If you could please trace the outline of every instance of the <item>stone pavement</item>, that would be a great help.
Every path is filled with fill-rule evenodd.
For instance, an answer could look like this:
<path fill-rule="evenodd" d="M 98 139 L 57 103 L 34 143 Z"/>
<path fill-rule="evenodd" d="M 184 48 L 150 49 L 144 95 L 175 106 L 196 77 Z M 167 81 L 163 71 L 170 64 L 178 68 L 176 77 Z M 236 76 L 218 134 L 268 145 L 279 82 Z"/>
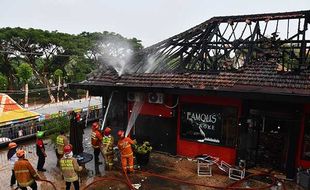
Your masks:
<path fill-rule="evenodd" d="M 236 181 L 234 181 L 229 179 L 227 175 L 215 167 L 213 171 L 213 176 L 209 177 L 198 177 L 196 171 L 197 163 L 191 159 L 167 155 L 162 153 L 152 152 L 150 161 L 147 167 L 142 169 L 164 176 L 181 179 L 182 182 L 187 182 L 218 186 L 224 187 Z M 195 190 L 210 189 L 212 188 L 201 187 L 161 178 L 137 171 L 133 174 L 129 174 L 129 178 L 132 183 L 141 190 L 147 190 L 151 189 L 162 190 Z M 94 181 L 102 179 L 101 177 L 106 177 L 124 180 L 124 176 L 120 171 L 118 162 L 114 171 L 105 171 L 103 165 L 95 166 L 94 161 L 92 161 L 86 164 L 86 171 L 81 176 L 81 189 L 83 189 Z M 59 168 L 56 167 L 56 157 L 52 143 L 45 139 L 47 154 L 48 155 L 45 166 L 48 172 L 39 172 L 40 176 L 53 182 L 59 190 L 65 189 L 65 183 L 62 178 Z M 11 173 L 10 168 L 6 158 L 7 150 L 3 149 L 0 152 L 0 190 L 10 190 L 9 183 Z M 108 180 L 96 183 L 86 188 L 88 190 L 94 190 L 111 189 L 122 190 L 128 189 L 126 184 L 116 181 Z M 35 148 L 34 141 L 33 141 L 23 145 L 27 151 L 27 157 L 36 169 L 37 159 L 35 153 Z M 90 129 L 86 129 L 84 136 L 84 151 L 92 154 L 92 149 L 90 145 Z M 53 190 L 52 186 L 45 182 L 38 182 L 39 189 L 44 190 Z M 243 188 L 246 185 L 253 187 L 264 186 L 265 184 L 256 182 L 252 180 L 246 184 L 242 184 Z M 291 189 L 298 190 L 302 189 L 295 184 L 287 181 L 286 185 L 287 189 Z M 100 158 L 102 160 L 101 155 Z"/>

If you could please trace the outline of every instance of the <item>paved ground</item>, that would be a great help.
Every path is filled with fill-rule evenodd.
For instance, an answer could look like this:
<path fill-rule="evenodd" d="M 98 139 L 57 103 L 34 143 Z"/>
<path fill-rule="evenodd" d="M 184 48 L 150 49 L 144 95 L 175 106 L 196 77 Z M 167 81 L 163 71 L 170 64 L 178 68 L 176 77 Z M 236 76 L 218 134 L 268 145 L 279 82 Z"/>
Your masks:
<path fill-rule="evenodd" d="M 147 167 L 142 169 L 163 176 L 180 179 L 182 181 L 174 181 L 157 177 L 138 171 L 133 174 L 129 174 L 130 181 L 138 186 L 140 190 L 147 190 L 151 189 L 162 190 L 192 190 L 213 189 L 210 188 L 195 186 L 184 183 L 187 182 L 224 187 L 235 182 L 227 177 L 227 175 L 215 167 L 213 171 L 213 177 L 198 177 L 196 171 L 196 162 L 190 159 L 171 156 L 161 153 L 157 153 L 153 152 L 149 163 Z M 106 177 L 124 180 L 124 177 L 118 168 L 110 172 L 105 172 L 103 165 L 95 167 L 93 160 L 89 163 L 85 165 L 87 171 L 81 174 L 81 189 L 94 190 L 111 189 L 122 190 L 128 189 L 126 185 L 122 182 L 109 180 L 107 181 L 101 181 L 92 185 L 88 186 L 97 180 L 102 180 L 102 177 Z M 45 139 L 48 157 L 45 166 L 47 172 L 41 172 L 39 173 L 42 178 L 50 180 L 56 185 L 58 190 L 62 190 L 66 188 L 59 169 L 56 166 L 56 159 L 53 145 L 47 140 Z M 3 190 L 9 189 L 10 170 L 6 156 L 7 150 L 0 150 L 0 189 Z M 34 142 L 30 142 L 24 145 L 27 152 L 27 157 L 35 167 L 37 162 L 37 158 L 35 155 L 35 149 Z M 86 152 L 93 153 L 89 143 L 90 129 L 85 130 L 84 143 L 84 148 Z M 53 190 L 52 186 L 45 182 L 38 182 L 40 190 Z M 264 183 L 253 180 L 248 181 L 247 185 L 253 187 L 264 186 Z M 287 189 L 293 189 L 297 190 L 301 189 L 293 183 L 286 182 Z M 245 183 L 241 184 L 241 186 L 245 187 Z"/>

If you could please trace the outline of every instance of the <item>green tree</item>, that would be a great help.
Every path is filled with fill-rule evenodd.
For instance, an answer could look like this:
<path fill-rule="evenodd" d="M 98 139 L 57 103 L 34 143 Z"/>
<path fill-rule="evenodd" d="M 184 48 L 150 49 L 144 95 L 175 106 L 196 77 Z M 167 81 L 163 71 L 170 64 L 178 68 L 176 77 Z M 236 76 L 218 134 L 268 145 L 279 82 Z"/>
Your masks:
<path fill-rule="evenodd" d="M 28 83 L 37 85 L 39 83 L 45 86 L 51 102 L 54 102 L 55 100 L 51 86 L 56 85 L 60 81 L 54 78 L 55 71 L 59 69 L 63 71 L 62 80 L 63 86 L 69 82 L 79 82 L 86 79 L 87 74 L 98 68 L 103 68 L 108 65 L 111 66 L 119 63 L 118 60 L 124 58 L 128 52 L 136 52 L 142 48 L 141 41 L 135 38 L 129 39 L 125 38 L 118 34 L 111 32 L 84 32 L 78 35 L 74 35 L 52 31 L 53 32 L 33 28 L 27 29 L 16 27 L 18 28 L 0 28 L 0 70 L 6 77 L 8 81 L 8 89 L 19 88 L 18 77 L 16 73 L 18 65 L 25 62 L 31 66 L 34 77 Z"/>
<path fill-rule="evenodd" d="M 7 90 L 8 86 L 8 81 L 6 76 L 1 73 L 0 74 L 0 90 Z"/>
<path fill-rule="evenodd" d="M 33 71 L 30 65 L 26 63 L 22 63 L 17 69 L 17 74 L 23 83 L 24 83 L 25 87 L 24 85 L 25 93 L 25 101 L 24 103 L 25 107 L 28 107 L 28 91 L 29 93 L 28 84 L 29 80 L 33 75 Z"/>
<path fill-rule="evenodd" d="M 16 79 L 15 70 L 12 64 L 11 65 L 12 62 L 16 57 L 14 50 L 14 48 L 12 45 L 12 39 L 14 35 L 14 34 L 11 28 L 0 28 L 0 69 L 5 76 L 6 76 L 8 84 L 7 88 L 10 90 L 13 90 L 14 88 L 14 84 Z"/>

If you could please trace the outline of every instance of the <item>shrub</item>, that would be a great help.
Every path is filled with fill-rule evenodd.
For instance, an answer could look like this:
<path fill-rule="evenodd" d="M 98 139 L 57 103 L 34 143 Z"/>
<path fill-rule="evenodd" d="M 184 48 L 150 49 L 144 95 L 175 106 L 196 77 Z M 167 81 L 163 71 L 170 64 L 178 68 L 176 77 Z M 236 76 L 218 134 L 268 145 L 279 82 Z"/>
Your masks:
<path fill-rule="evenodd" d="M 44 126 L 42 126 L 41 130 L 45 131 L 45 135 L 48 136 L 50 136 L 51 141 L 54 143 L 56 142 L 56 139 L 62 129 L 64 132 L 68 132 L 70 127 L 70 122 L 69 117 L 65 116 L 60 116 L 62 117 L 58 117 L 47 120 L 44 122 Z"/>
<path fill-rule="evenodd" d="M 152 149 L 152 147 L 148 141 L 144 141 L 142 145 L 140 144 L 134 144 L 133 147 L 135 152 L 141 154 L 145 154 L 151 151 Z"/>

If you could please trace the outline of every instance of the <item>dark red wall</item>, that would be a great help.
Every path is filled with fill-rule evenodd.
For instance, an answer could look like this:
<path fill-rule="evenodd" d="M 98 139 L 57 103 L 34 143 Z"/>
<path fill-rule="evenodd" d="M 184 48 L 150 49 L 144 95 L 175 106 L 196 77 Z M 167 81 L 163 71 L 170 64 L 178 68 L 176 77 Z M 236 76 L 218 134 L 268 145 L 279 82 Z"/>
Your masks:
<path fill-rule="evenodd" d="M 178 110 L 177 135 L 177 154 L 180 155 L 191 157 L 202 154 L 209 154 L 213 156 L 219 157 L 223 160 L 231 164 L 234 164 L 236 160 L 236 148 L 212 145 L 185 140 L 180 138 L 180 110 Z M 220 97 L 200 96 L 180 96 L 179 101 L 179 109 L 182 104 L 187 104 L 191 103 L 196 104 L 207 104 L 223 106 L 232 106 L 238 108 L 238 118 L 240 118 L 242 103 L 241 99 L 236 99 Z M 165 104 L 150 104 L 146 99 L 140 113 L 141 115 L 145 115 L 161 117 L 169 118 L 173 117 L 172 109 L 168 108 L 172 106 L 175 102 L 172 101 L 172 96 L 165 95 Z M 304 123 L 305 115 L 310 112 L 310 104 L 305 105 L 304 112 L 302 120 L 301 127 L 299 142 L 298 153 L 296 156 L 296 164 L 298 168 L 300 166 L 306 168 L 310 168 L 310 161 L 301 160 L 301 153 L 303 140 L 304 128 Z M 130 116 L 130 110 L 132 109 L 133 103 L 129 101 L 128 106 L 128 116 Z"/>
<path fill-rule="evenodd" d="M 234 148 L 221 146 L 211 145 L 185 140 L 180 138 L 180 109 L 178 112 L 178 129 L 177 134 L 178 132 L 177 139 L 177 154 L 192 157 L 203 154 L 207 154 L 218 157 L 223 160 L 231 164 L 234 164 L 236 160 L 236 149 Z M 241 113 L 241 100 L 228 98 L 213 97 L 205 96 L 198 96 L 200 97 L 192 96 L 181 96 L 179 101 L 181 105 L 185 103 L 202 104 L 208 104 L 224 106 L 232 106 L 238 108 L 238 119 Z"/>
<path fill-rule="evenodd" d="M 305 104 L 303 116 L 302 118 L 301 129 L 300 135 L 299 142 L 298 154 L 296 156 L 297 163 L 297 167 L 308 168 L 310 168 L 310 161 L 304 160 L 301 159 L 301 153 L 303 146 L 304 132 L 305 122 L 305 118 L 306 114 L 310 114 L 310 104 L 306 105 Z"/>
<path fill-rule="evenodd" d="M 172 114 L 171 109 L 168 108 L 161 104 L 152 104 L 145 102 L 142 107 L 140 113 L 142 115 L 147 115 L 161 117 L 172 117 Z M 133 104 L 131 103 L 129 103 L 129 107 L 128 105 L 129 111 L 132 110 Z M 130 112 L 129 114 L 130 117 Z"/>

